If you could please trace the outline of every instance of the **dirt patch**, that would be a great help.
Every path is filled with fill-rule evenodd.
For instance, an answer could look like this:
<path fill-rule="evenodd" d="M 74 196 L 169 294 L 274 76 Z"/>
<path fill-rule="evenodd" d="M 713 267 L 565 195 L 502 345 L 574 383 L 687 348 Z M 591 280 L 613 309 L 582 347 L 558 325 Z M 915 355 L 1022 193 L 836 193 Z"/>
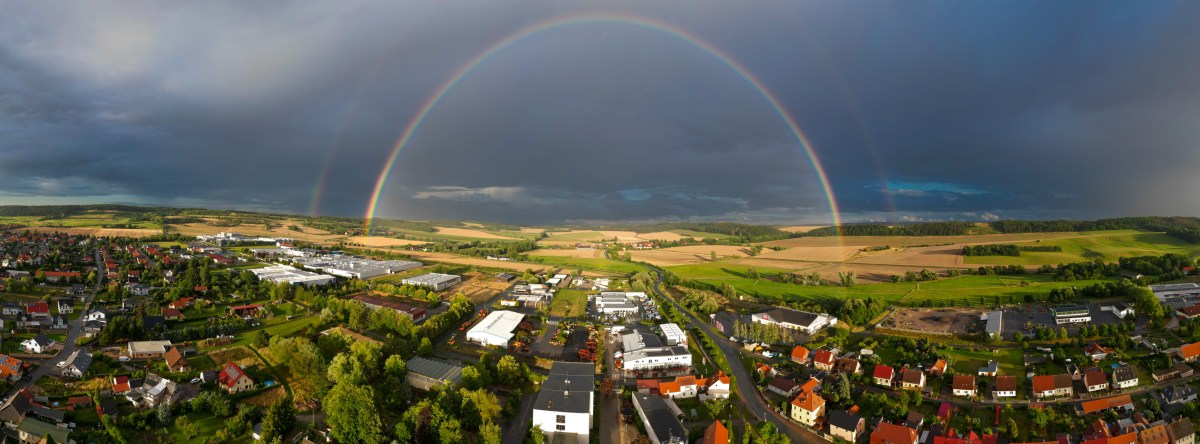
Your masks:
<path fill-rule="evenodd" d="M 880 324 L 881 327 L 904 329 L 921 332 L 963 334 L 971 332 L 979 321 L 981 312 L 977 310 L 944 308 L 940 309 L 922 309 L 900 308 L 892 316 Z"/>
<path fill-rule="evenodd" d="M 429 243 L 424 241 L 373 236 L 356 236 L 345 239 L 350 243 L 360 244 L 367 247 L 387 247 L 400 246 L 419 245 Z"/>
<path fill-rule="evenodd" d="M 208 354 L 210 358 L 220 366 L 228 362 L 235 362 L 240 366 L 244 366 L 260 364 L 260 361 L 251 351 L 244 347 L 235 347 L 233 348 L 213 351 Z"/>
<path fill-rule="evenodd" d="M 268 407 L 273 404 L 276 400 L 285 396 L 287 391 L 281 386 L 279 386 L 270 390 L 266 390 L 256 395 L 239 401 L 239 403 L 245 403 L 255 405 L 262 407 Z"/>
<path fill-rule="evenodd" d="M 506 290 L 511 284 L 508 282 L 501 281 L 492 275 L 488 274 L 473 272 L 469 272 L 462 275 L 463 279 L 462 283 L 452 288 L 451 291 L 455 294 L 462 292 L 473 302 L 480 303 L 487 301 Z"/>
<path fill-rule="evenodd" d="M 448 235 L 485 239 L 510 240 L 515 240 L 515 238 L 498 235 L 474 229 L 457 228 L 439 227 L 434 227 L 437 233 Z"/>

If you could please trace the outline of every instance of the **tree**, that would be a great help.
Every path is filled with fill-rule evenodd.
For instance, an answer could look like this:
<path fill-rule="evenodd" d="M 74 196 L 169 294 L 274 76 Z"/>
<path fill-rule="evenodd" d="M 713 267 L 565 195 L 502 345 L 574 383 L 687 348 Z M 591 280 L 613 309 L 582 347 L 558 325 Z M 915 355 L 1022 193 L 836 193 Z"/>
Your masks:
<path fill-rule="evenodd" d="M 500 427 L 491 421 L 487 421 L 479 428 L 479 441 L 483 444 L 501 444 L 502 436 Z"/>
<path fill-rule="evenodd" d="M 158 406 L 157 412 L 157 416 L 159 423 L 165 426 L 170 425 L 173 418 L 171 409 L 169 404 L 163 403 Z"/>
<path fill-rule="evenodd" d="M 335 384 L 361 385 L 366 383 L 368 378 L 361 362 L 355 357 L 348 353 L 339 353 L 331 362 L 328 369 L 328 379 Z"/>
<path fill-rule="evenodd" d="M 545 444 L 546 438 L 544 433 L 540 427 L 530 427 L 529 435 L 525 443 L 532 444 Z"/>
<path fill-rule="evenodd" d="M 524 376 L 521 370 L 520 365 L 512 355 L 504 355 L 498 362 L 496 367 L 497 375 L 500 378 L 501 382 L 510 384 L 518 381 Z"/>
<path fill-rule="evenodd" d="M 718 258 L 717 254 L 715 250 L 711 250 L 713 251 L 710 251 L 710 259 L 712 262 L 716 262 Z"/>
<path fill-rule="evenodd" d="M 263 418 L 262 427 L 262 440 L 269 442 L 274 438 L 280 438 L 286 435 L 293 427 L 295 423 L 295 413 L 292 399 L 288 395 L 275 400 L 268 408 Z"/>
<path fill-rule="evenodd" d="M 373 391 L 370 386 L 351 384 L 336 384 L 325 397 L 323 401 L 323 408 L 326 415 L 326 421 L 331 427 L 331 435 L 338 441 L 345 444 L 373 444 L 382 442 L 381 423 L 374 401 Z"/>
<path fill-rule="evenodd" d="M 265 329 L 261 329 L 256 332 L 254 339 L 254 343 L 256 347 L 260 348 L 267 347 L 270 343 L 271 336 Z"/>
<path fill-rule="evenodd" d="M 1011 417 L 1009 419 L 1008 428 L 1011 439 L 1015 441 L 1019 435 L 1020 429 L 1019 425 L 1015 419 Z"/>
<path fill-rule="evenodd" d="M 431 342 L 428 337 L 423 337 L 420 342 L 417 352 L 419 356 L 428 356 L 432 355 L 433 351 L 433 347 Z"/>

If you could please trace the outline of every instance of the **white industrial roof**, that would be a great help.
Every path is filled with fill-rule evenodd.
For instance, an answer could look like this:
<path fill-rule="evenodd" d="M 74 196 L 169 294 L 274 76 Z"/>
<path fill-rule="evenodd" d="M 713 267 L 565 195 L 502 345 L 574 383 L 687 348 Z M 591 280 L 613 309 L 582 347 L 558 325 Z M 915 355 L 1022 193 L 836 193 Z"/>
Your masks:
<path fill-rule="evenodd" d="M 494 337 L 507 340 L 514 336 L 513 332 L 525 315 L 516 312 L 500 310 L 491 313 L 467 332 L 468 337 L 483 335 L 490 335 Z"/>

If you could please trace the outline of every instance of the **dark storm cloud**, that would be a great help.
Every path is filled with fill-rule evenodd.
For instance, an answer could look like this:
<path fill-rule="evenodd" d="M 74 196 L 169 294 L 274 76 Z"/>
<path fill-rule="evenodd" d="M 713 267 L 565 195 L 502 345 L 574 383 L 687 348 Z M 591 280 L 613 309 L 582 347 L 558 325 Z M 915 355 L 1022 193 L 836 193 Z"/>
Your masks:
<path fill-rule="evenodd" d="M 636 15 L 671 23 L 713 42 L 759 76 L 802 126 L 822 160 L 847 220 L 993 219 L 999 217 L 1096 217 L 1133 214 L 1200 214 L 1200 201 L 1185 197 L 1200 186 L 1200 129 L 1199 5 L 1193 2 L 862 2 L 658 3 L 458 2 L 435 4 L 393 2 L 221 2 L 192 5 L 0 2 L 0 170 L 0 203 L 118 202 L 251 208 L 307 213 L 315 206 L 324 214 L 361 215 L 394 142 L 431 92 L 477 53 L 519 30 L 554 17 L 589 12 Z M 700 49 L 666 33 L 619 23 L 588 23 L 540 32 L 498 52 L 461 81 L 431 113 L 393 167 L 380 206 L 381 214 L 407 218 L 462 218 L 526 222 L 709 219 L 788 223 L 829 221 L 829 208 L 813 168 L 779 117 L 737 73 Z"/>

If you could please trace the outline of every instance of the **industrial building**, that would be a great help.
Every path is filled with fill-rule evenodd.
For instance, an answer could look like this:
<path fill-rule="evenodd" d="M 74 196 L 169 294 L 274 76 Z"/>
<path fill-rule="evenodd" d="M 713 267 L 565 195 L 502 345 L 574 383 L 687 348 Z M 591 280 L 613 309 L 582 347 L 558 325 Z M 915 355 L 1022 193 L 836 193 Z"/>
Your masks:
<path fill-rule="evenodd" d="M 461 276 L 438 273 L 430 273 L 422 275 L 406 278 L 402 280 L 403 284 L 429 288 L 435 291 L 441 291 L 449 288 L 461 282 Z"/>
<path fill-rule="evenodd" d="M 427 312 L 424 308 L 416 307 L 399 301 L 393 298 L 383 297 L 364 294 L 357 294 L 352 299 L 360 302 L 372 309 L 379 309 L 384 308 L 394 310 L 400 314 L 406 316 L 411 319 L 415 324 L 425 320 Z"/>
<path fill-rule="evenodd" d="M 454 363 L 417 356 L 407 361 L 407 370 L 406 379 L 412 387 L 424 391 L 428 391 L 434 387 L 441 385 L 453 386 L 461 383 L 463 366 Z"/>
<path fill-rule="evenodd" d="M 422 263 L 413 261 L 397 260 L 380 261 L 336 254 L 329 254 L 312 257 L 296 259 L 295 262 L 300 264 L 306 268 L 313 269 L 339 277 L 365 279 L 391 274 L 421 267 Z"/>
<path fill-rule="evenodd" d="M 513 332 L 524 317 L 524 315 L 516 312 L 500 310 L 492 312 L 477 324 L 467 331 L 465 340 L 487 346 L 506 347 L 514 335 Z"/>
<path fill-rule="evenodd" d="M 640 294 L 643 300 L 646 294 L 639 292 L 635 293 L 632 297 L 630 293 L 620 292 L 603 292 L 598 295 L 592 296 L 591 298 L 594 309 L 598 314 L 605 315 L 623 317 L 635 315 L 639 312 L 639 304 L 635 300 L 636 294 Z"/>
<path fill-rule="evenodd" d="M 656 335 L 640 331 L 632 331 L 621 336 L 623 352 L 622 359 L 622 368 L 627 372 L 640 372 L 650 370 L 685 370 L 691 367 L 692 363 L 691 355 L 686 346 L 678 345 L 667 345 Z"/>
<path fill-rule="evenodd" d="M 811 335 L 826 327 L 837 325 L 837 318 L 823 313 L 810 313 L 806 311 L 794 310 L 787 308 L 775 308 L 751 315 L 750 320 L 758 324 L 775 325 L 791 330 L 799 330 Z"/>
<path fill-rule="evenodd" d="M 1149 288 L 1160 302 L 1165 301 L 1167 297 L 1186 298 L 1191 298 L 1200 297 L 1200 284 L 1196 283 L 1180 283 L 1175 284 L 1150 285 Z"/>
<path fill-rule="evenodd" d="M 982 317 L 986 324 L 985 329 L 988 338 L 1000 338 L 1002 334 L 1003 320 L 1003 311 L 998 310 L 989 312 Z"/>
<path fill-rule="evenodd" d="M 686 347 L 688 345 L 687 336 L 681 328 L 677 324 L 671 323 L 658 325 L 662 333 L 662 337 L 666 345 L 670 346 L 674 346 L 678 345 Z"/>
<path fill-rule="evenodd" d="M 1072 305 L 1070 306 L 1064 306 L 1054 307 L 1052 311 L 1056 324 L 1082 323 L 1091 322 L 1090 309 L 1084 305 Z"/>
<path fill-rule="evenodd" d="M 547 437 L 547 442 L 574 442 L 582 444 L 589 442 L 589 433 L 593 423 L 595 365 L 590 363 L 553 362 L 547 379 L 543 383 L 534 404 L 532 425 L 541 429 Z"/>
<path fill-rule="evenodd" d="M 323 285 L 327 284 L 335 280 L 335 276 L 315 273 L 284 265 L 275 265 L 267 267 L 249 270 L 261 280 L 278 283 L 301 284 L 306 286 Z"/>

